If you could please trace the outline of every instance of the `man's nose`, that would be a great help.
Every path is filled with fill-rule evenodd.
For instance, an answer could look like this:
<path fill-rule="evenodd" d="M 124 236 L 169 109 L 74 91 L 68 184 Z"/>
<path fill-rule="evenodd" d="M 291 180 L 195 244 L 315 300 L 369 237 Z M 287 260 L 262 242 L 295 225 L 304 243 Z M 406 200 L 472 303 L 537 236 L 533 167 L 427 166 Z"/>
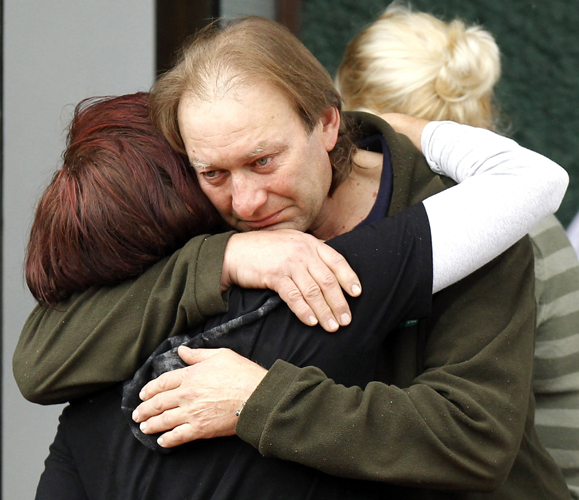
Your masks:
<path fill-rule="evenodd" d="M 266 203 L 267 197 L 267 191 L 264 185 L 258 179 L 241 176 L 233 179 L 232 194 L 232 207 L 236 215 L 241 219 L 248 219 L 257 214 L 258 210 Z"/>

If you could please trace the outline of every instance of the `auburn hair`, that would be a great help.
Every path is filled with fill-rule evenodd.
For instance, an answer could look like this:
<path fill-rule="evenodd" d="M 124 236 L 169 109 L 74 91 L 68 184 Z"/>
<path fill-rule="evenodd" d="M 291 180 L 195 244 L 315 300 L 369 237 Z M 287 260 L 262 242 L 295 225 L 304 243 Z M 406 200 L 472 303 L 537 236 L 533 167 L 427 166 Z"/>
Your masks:
<path fill-rule="evenodd" d="M 173 150 L 149 118 L 148 93 L 138 93 L 124 96 L 86 99 L 77 106 L 70 126 L 62 166 L 55 174 L 38 202 L 27 248 L 25 267 L 26 282 L 34 297 L 40 302 L 53 304 L 93 285 L 114 285 L 141 274 L 145 269 L 182 246 L 193 236 L 223 230 L 223 224 L 218 214 L 199 187 L 196 177 L 183 156 Z"/>

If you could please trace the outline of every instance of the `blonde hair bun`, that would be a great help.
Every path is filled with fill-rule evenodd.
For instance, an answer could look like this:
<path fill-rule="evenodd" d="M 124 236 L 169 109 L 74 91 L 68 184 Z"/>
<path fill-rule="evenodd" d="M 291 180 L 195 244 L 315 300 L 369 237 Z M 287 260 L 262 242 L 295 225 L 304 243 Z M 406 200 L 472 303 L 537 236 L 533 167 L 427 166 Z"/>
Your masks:
<path fill-rule="evenodd" d="M 359 109 L 378 113 L 397 112 L 432 120 L 451 120 L 476 126 L 493 128 L 492 90 L 500 77 L 500 56 L 498 47 L 492 35 L 479 26 L 466 26 L 460 19 L 447 23 L 427 13 L 413 12 L 411 8 L 395 3 L 389 6 L 378 20 L 367 27 L 349 43 L 344 59 L 337 73 L 336 84 L 342 95 L 346 109 Z"/>
<path fill-rule="evenodd" d="M 457 102 L 471 98 L 479 98 L 485 94 L 490 93 L 500 77 L 500 59 L 499 50 L 491 34 L 477 26 L 467 28 L 461 20 L 453 20 L 446 28 L 447 42 L 441 62 L 440 71 L 435 83 L 435 88 L 440 97 L 451 102 Z"/>

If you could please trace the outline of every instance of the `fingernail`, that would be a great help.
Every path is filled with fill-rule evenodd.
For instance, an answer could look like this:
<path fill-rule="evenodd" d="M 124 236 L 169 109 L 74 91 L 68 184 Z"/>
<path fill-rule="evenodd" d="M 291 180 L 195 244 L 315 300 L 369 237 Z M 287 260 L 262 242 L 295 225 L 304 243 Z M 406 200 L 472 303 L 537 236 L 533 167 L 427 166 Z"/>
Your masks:
<path fill-rule="evenodd" d="M 317 318 L 315 316 L 311 316 L 309 319 L 309 322 L 311 326 L 315 326 L 318 322 Z"/>
<path fill-rule="evenodd" d="M 356 296 L 360 294 L 361 292 L 361 287 L 358 285 L 353 285 L 352 288 L 352 293 Z"/>
<path fill-rule="evenodd" d="M 146 422 L 144 422 L 140 424 L 139 429 L 140 427 L 141 432 L 145 432 L 146 430 L 147 425 Z"/>
<path fill-rule="evenodd" d="M 350 324 L 351 320 L 351 316 L 349 314 L 345 313 L 341 315 L 341 322 L 342 326 L 346 326 L 346 325 Z"/>
<path fill-rule="evenodd" d="M 333 330 L 337 330 L 339 327 L 338 323 L 333 319 L 330 319 L 328 323 L 329 327 Z"/>
<path fill-rule="evenodd" d="M 164 442 L 163 437 L 159 437 L 157 441 L 157 442 L 159 446 L 163 446 Z"/>
<path fill-rule="evenodd" d="M 139 394 L 139 398 L 142 400 L 144 400 L 145 396 L 145 391 L 143 390 L 145 389 L 141 390 Z"/>
<path fill-rule="evenodd" d="M 135 422 L 139 422 L 139 415 L 138 410 L 134 410 L 132 414 L 132 418 Z"/>

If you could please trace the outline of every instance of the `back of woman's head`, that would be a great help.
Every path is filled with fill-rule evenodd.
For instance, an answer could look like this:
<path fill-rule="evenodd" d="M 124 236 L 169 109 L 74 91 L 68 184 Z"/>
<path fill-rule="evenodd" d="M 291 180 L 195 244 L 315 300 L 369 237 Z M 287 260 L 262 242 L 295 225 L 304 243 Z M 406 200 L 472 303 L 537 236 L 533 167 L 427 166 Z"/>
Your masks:
<path fill-rule="evenodd" d="M 494 112 L 492 107 L 493 89 L 500 76 L 500 57 L 499 50 L 491 34 L 477 26 L 467 27 L 460 19 L 446 23 L 429 14 L 413 11 L 409 8 L 395 3 L 388 7 L 381 17 L 351 41 L 337 75 L 337 86 L 343 97 L 346 109 L 362 109 L 377 113 L 398 112 L 430 120 L 450 120 L 486 128 L 493 128 Z"/>
<path fill-rule="evenodd" d="M 62 166 L 55 174 L 39 201 L 31 230 L 26 259 L 26 279 L 33 296 L 41 302 L 53 304 L 93 285 L 113 285 L 140 274 L 147 268 L 184 244 L 192 236 L 221 229 L 221 222 L 215 210 L 200 189 L 193 171 L 187 166 L 184 157 L 174 152 L 149 118 L 148 94 L 138 93 L 119 97 L 86 99 L 77 106 L 70 128 Z"/>

